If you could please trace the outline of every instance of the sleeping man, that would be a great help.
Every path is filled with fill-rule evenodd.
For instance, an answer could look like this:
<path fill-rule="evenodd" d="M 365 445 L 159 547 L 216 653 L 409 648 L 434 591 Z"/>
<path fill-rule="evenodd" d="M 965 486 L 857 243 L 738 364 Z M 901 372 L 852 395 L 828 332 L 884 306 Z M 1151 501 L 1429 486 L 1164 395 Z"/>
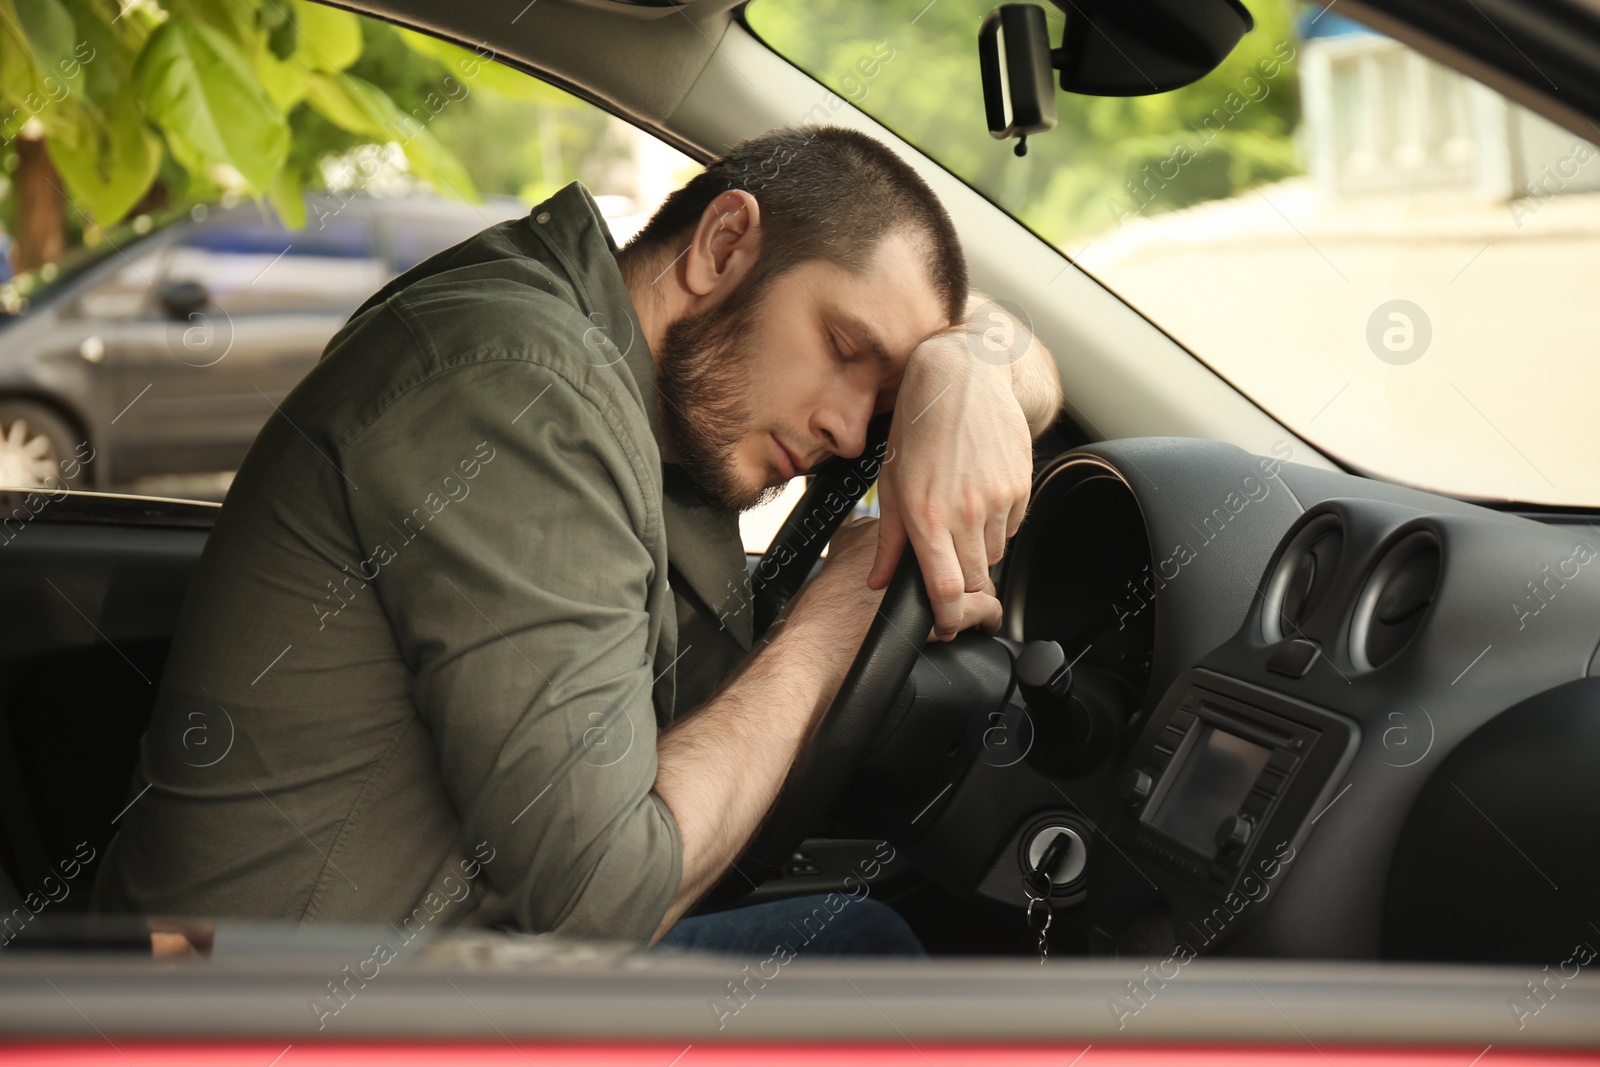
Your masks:
<path fill-rule="evenodd" d="M 1040 346 L 997 359 L 977 341 L 963 255 L 950 220 L 925 183 L 886 147 L 859 133 L 827 127 L 777 131 L 737 145 L 672 196 L 621 252 L 584 187 L 573 183 L 520 219 L 494 226 L 396 278 L 358 310 L 262 430 L 231 487 L 188 592 L 122 821 L 94 890 L 97 909 L 159 915 L 387 923 L 406 931 L 471 926 L 768 954 L 802 900 L 684 918 L 748 844 L 779 791 L 804 735 L 838 690 L 905 543 L 915 547 L 934 606 L 938 638 L 1000 621 L 989 571 L 1022 519 L 1030 490 L 1032 437 L 1053 422 L 1062 397 L 1054 365 Z M 765 640 L 753 642 L 737 514 L 829 457 L 859 455 L 873 414 L 897 411 L 879 482 L 883 518 L 842 528 L 821 571 Z M 867 900 L 841 913 L 815 951 L 919 953 L 915 936 L 889 907 Z"/>

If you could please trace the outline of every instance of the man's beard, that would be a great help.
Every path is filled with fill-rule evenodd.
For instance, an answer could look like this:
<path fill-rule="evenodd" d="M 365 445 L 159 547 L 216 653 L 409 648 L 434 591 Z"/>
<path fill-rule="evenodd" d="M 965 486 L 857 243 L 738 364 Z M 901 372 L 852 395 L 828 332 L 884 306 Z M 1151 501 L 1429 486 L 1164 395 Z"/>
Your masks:
<path fill-rule="evenodd" d="M 707 502 L 726 512 L 737 513 L 774 499 L 783 492 L 781 487 L 752 487 L 739 481 L 735 452 L 756 420 L 751 409 L 751 353 L 748 341 L 767 287 L 760 279 L 746 279 L 718 305 L 680 318 L 668 327 L 658 353 L 657 378 L 663 422 L 681 467 Z"/>

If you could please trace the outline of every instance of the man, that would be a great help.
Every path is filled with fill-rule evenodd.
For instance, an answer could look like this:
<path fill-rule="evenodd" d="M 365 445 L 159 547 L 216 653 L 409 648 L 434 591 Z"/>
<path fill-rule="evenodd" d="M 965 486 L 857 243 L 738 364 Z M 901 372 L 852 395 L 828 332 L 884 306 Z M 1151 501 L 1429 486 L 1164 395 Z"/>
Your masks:
<path fill-rule="evenodd" d="M 187 596 L 120 830 L 94 890 L 96 907 L 151 914 L 390 922 L 401 936 L 463 923 L 653 943 L 672 929 L 747 844 L 780 787 L 804 733 L 838 689 L 907 536 L 923 561 L 942 637 L 1000 617 L 987 572 L 1027 506 L 1031 432 L 1054 418 L 1060 387 L 1042 349 L 1019 360 L 979 359 L 960 326 L 968 307 L 965 264 L 952 225 L 926 185 L 886 148 L 860 134 L 829 128 L 777 132 L 743 143 L 670 198 L 628 248 L 618 254 L 588 192 L 574 183 L 521 219 L 495 226 L 397 278 L 359 309 L 261 432 L 235 479 Z M 758 653 L 738 591 L 745 573 L 736 512 L 827 456 L 859 454 L 870 415 L 899 405 L 914 411 L 896 424 L 881 483 L 885 520 L 841 531 L 821 573 Z M 727 947 L 700 928 L 689 942 Z"/>

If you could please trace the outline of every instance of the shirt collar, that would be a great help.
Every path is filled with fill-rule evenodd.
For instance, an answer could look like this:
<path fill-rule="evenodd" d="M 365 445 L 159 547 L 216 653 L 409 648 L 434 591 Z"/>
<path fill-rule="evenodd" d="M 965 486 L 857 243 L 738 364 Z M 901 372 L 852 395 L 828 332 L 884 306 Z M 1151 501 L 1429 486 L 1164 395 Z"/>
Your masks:
<path fill-rule="evenodd" d="M 527 220 L 570 279 L 582 310 L 593 324 L 584 339 L 590 350 L 585 355 L 599 365 L 620 361 L 629 369 L 645 408 L 653 438 L 659 446 L 663 439 L 656 391 L 654 359 L 616 259 L 617 246 L 595 200 L 584 185 L 574 181 L 532 209 Z"/>
<path fill-rule="evenodd" d="M 528 218 L 531 227 L 569 278 L 582 310 L 594 325 L 585 336 L 589 359 L 626 365 L 637 387 L 658 447 L 663 439 L 656 386 L 655 363 L 616 259 L 617 247 L 593 197 L 581 183 L 573 182 L 533 209 Z M 737 517 L 723 513 L 703 502 L 679 468 L 663 465 L 664 514 L 669 551 L 675 565 L 721 625 L 747 650 L 752 644 L 752 615 L 745 587 L 745 564 Z"/>

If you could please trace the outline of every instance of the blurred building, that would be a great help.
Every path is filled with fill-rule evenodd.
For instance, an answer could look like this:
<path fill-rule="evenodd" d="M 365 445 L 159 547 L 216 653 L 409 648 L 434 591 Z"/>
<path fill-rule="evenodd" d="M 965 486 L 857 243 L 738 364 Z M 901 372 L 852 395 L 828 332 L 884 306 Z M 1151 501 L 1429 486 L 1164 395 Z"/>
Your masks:
<path fill-rule="evenodd" d="M 1575 151 L 1584 141 L 1472 80 L 1354 22 L 1330 14 L 1302 29 L 1307 36 L 1299 57 L 1309 169 L 1325 196 L 1348 197 L 1372 193 L 1472 192 L 1499 201 L 1600 190 L 1600 164 L 1586 166 Z"/>
<path fill-rule="evenodd" d="M 1303 105 L 1296 141 L 1306 174 L 1165 214 L 1145 211 L 1098 236 L 1077 258 L 1082 265 L 1299 434 L 1360 469 L 1444 492 L 1547 503 L 1600 504 L 1600 474 L 1586 450 L 1573 448 L 1572 428 L 1589 424 L 1600 387 L 1600 335 L 1593 312 L 1593 280 L 1600 267 L 1600 148 L 1398 42 L 1312 8 L 1296 44 Z"/>

